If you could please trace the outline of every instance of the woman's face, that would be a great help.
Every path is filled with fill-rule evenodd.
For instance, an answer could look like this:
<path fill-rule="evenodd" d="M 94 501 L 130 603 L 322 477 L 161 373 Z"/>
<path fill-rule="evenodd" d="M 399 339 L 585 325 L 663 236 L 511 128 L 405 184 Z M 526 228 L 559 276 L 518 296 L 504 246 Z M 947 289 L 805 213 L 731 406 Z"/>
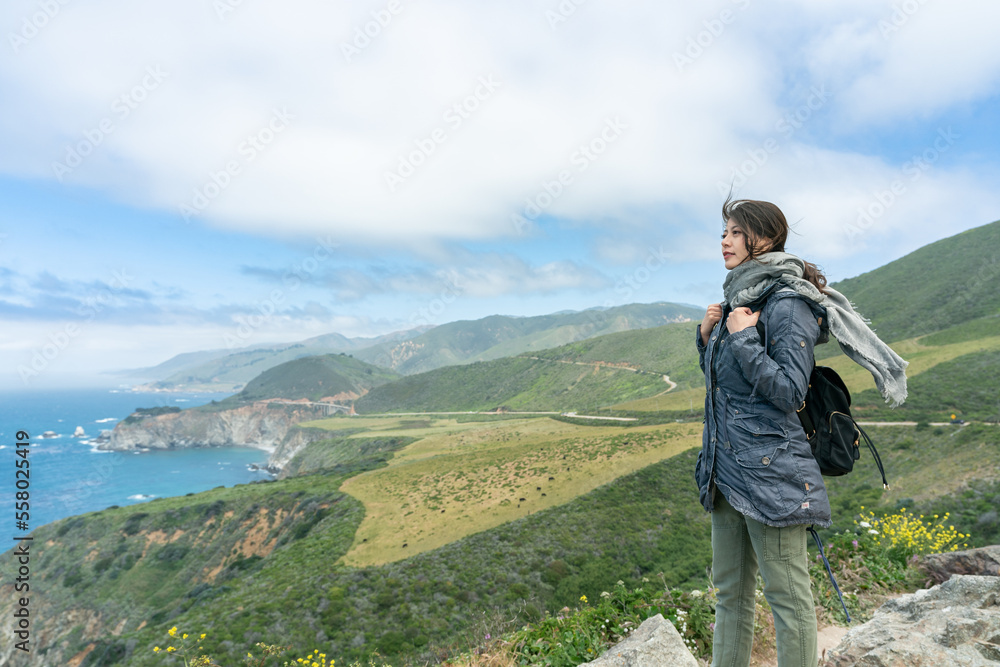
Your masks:
<path fill-rule="evenodd" d="M 743 230 L 730 219 L 727 223 L 726 227 L 722 234 L 721 247 L 725 266 L 727 270 L 731 270 L 745 261 L 748 257 L 748 252 L 746 246 L 746 236 Z"/>

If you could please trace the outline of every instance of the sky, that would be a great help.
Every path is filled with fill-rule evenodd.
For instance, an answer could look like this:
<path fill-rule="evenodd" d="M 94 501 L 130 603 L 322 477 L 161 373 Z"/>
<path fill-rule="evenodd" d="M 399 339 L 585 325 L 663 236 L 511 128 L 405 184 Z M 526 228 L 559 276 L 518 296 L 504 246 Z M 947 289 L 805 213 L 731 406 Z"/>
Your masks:
<path fill-rule="evenodd" d="M 0 381 L 11 390 L 113 382 L 107 371 L 156 365 L 181 352 L 295 341 L 332 331 L 356 338 L 495 314 L 530 316 L 565 310 L 665 301 L 704 306 L 722 299 L 721 206 L 727 194 L 776 202 L 793 226 L 787 250 L 818 264 L 832 281 L 868 272 L 933 241 L 1000 219 L 1000 46 L 994 36 L 1000 4 L 985 0 L 719 0 L 715 2 L 571 0 L 484 2 L 385 0 L 354 2 L 211 0 L 140 3 L 117 0 L 8 0 L 0 9 L 4 45 L 0 45 Z"/>

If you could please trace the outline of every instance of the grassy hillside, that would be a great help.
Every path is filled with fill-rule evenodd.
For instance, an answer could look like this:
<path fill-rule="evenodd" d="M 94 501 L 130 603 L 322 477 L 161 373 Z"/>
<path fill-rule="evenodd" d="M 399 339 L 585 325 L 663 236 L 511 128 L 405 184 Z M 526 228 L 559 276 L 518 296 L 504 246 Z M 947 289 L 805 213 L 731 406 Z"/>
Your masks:
<path fill-rule="evenodd" d="M 199 581 L 198 555 L 178 546 L 157 557 L 169 544 L 140 558 L 140 536 L 123 536 L 127 515 L 86 516 L 80 530 L 93 523 L 94 551 L 114 553 L 114 543 L 123 544 L 137 559 L 128 570 L 144 580 L 165 576 L 152 607 L 124 586 L 108 586 L 106 574 L 96 574 L 94 562 L 104 566 L 106 556 L 87 562 L 86 548 L 76 549 L 80 577 L 97 576 L 84 590 L 83 579 L 68 582 L 80 588 L 78 604 L 95 604 L 115 618 L 128 618 L 122 636 L 108 636 L 96 642 L 87 665 L 162 665 L 163 659 L 152 654 L 152 645 L 163 644 L 168 627 L 178 626 L 186 632 L 207 632 L 204 648 L 224 664 L 237 664 L 253 641 L 262 640 L 322 650 L 343 659 L 364 657 L 372 648 L 396 658 L 460 642 L 484 609 L 501 609 L 533 618 L 577 600 L 582 592 L 609 589 L 618 578 L 663 572 L 670 582 L 701 581 L 708 558 L 708 518 L 687 486 L 694 454 L 687 453 L 624 478 L 560 507 L 553 508 L 402 561 L 361 569 L 334 565 L 346 542 L 340 536 L 352 526 L 359 507 L 348 498 L 338 502 L 339 516 L 328 515 L 300 535 L 276 548 L 264 558 L 235 560 L 223 581 Z M 143 526 L 155 526 L 173 520 L 152 506 Z M 264 485 L 273 494 L 295 480 Z M 201 548 L 223 550 L 225 546 L 206 541 Z M 300 480 L 315 484 L 324 481 L 311 475 Z M 78 639 L 69 652 L 86 644 Z M 62 580 L 47 587 L 62 589 Z M 137 630 L 139 618 L 147 624 Z"/>
<path fill-rule="evenodd" d="M 400 376 L 392 371 L 369 364 L 344 354 L 307 357 L 287 362 L 265 371 L 248 383 L 242 391 L 222 401 L 212 403 L 194 410 L 223 410 L 253 402 L 273 398 L 318 400 L 323 397 L 340 397 L 346 403 L 372 388 L 394 380 Z"/>
<path fill-rule="evenodd" d="M 445 366 L 517 355 L 606 334 L 628 330 L 643 329 L 702 317 L 703 313 L 700 308 L 668 303 L 633 304 L 611 308 L 528 317 L 492 316 L 473 321 L 458 321 L 438 326 L 415 338 L 396 345 L 382 344 L 357 352 L 356 356 L 372 363 L 391 368 L 408 375 L 427 371 Z"/>
<path fill-rule="evenodd" d="M 661 394 L 671 388 L 663 376 L 668 373 L 671 381 L 684 385 L 699 383 L 701 375 L 693 349 L 692 324 L 672 324 L 661 327 L 613 334 L 523 356 L 449 367 L 409 376 L 374 389 L 356 402 L 356 409 L 363 413 L 403 411 L 489 410 L 502 406 L 515 410 L 589 410 L 630 399 L 638 399 Z"/>
<path fill-rule="evenodd" d="M 884 340 L 893 341 L 938 331 L 963 322 L 1000 313 L 1000 255 L 996 249 L 1000 246 L 1000 221 L 972 229 L 923 247 L 897 260 L 875 270 L 834 284 L 835 288 L 847 295 L 864 315 L 870 318 L 877 332 Z"/>
<path fill-rule="evenodd" d="M 891 347 L 910 363 L 907 369 L 909 395 L 906 404 L 894 409 L 888 409 L 877 392 L 871 374 L 837 350 L 835 343 L 817 348 L 817 363 L 834 368 L 841 376 L 850 390 L 859 418 L 895 421 L 906 420 L 947 420 L 953 412 L 966 419 L 993 420 L 1000 418 L 1000 407 L 997 403 L 1000 389 L 990 378 L 997 377 L 997 356 L 1000 352 L 1000 330 L 994 327 L 1000 320 L 993 316 L 964 322 L 935 333 L 895 342 Z M 616 410 L 649 411 L 669 410 L 694 414 L 703 411 L 704 388 L 700 385 L 691 389 L 674 391 L 658 397 L 623 402 L 614 406 Z M 828 356 L 819 352 L 824 349 L 836 351 Z"/>
<path fill-rule="evenodd" d="M 268 370 L 251 380 L 239 395 L 240 399 L 247 402 L 271 398 L 305 398 L 316 400 L 325 396 L 335 396 L 339 394 L 359 394 L 373 387 L 395 379 L 399 376 L 391 371 L 364 362 L 343 354 L 331 354 L 304 358 L 284 363 Z"/>
<path fill-rule="evenodd" d="M 486 610 L 517 615 L 525 621 L 609 589 L 621 578 L 630 588 L 662 571 L 668 584 L 703 586 L 710 555 L 708 514 L 701 509 L 693 482 L 694 448 L 582 494 L 485 530 L 469 521 L 448 519 L 466 530 L 447 545 L 410 556 L 395 545 L 395 561 L 358 568 L 338 562 L 360 540 L 369 509 L 344 491 L 343 482 L 376 475 L 385 452 L 369 447 L 360 461 L 343 450 L 333 470 L 270 483 L 246 485 L 74 517 L 38 529 L 35 542 L 46 545 L 32 571 L 38 582 L 37 631 L 61 609 L 90 609 L 99 612 L 108 628 L 121 624 L 119 636 L 108 631 L 95 641 L 85 635 L 85 624 L 64 628 L 65 656 L 94 645 L 87 665 L 162 665 L 150 648 L 163 644 L 168 627 L 209 634 L 203 645 L 224 664 L 237 664 L 254 641 L 289 644 L 304 652 L 317 648 L 340 660 L 363 658 L 374 647 L 397 663 L 404 656 L 431 660 L 441 646 L 460 645 Z M 867 454 L 851 476 L 827 479 L 837 523 L 849 526 L 862 505 L 870 509 L 906 507 L 920 511 L 947 506 L 955 508 L 955 524 L 978 544 L 998 530 L 996 514 L 988 509 L 998 493 L 1000 429 L 986 426 L 936 428 L 891 427 L 873 428 L 893 489 L 884 493 Z M 387 443 L 401 429 L 414 439 L 395 454 L 397 473 L 428 460 L 438 461 L 437 476 L 467 483 L 468 500 L 436 499 L 447 518 L 457 502 L 476 504 L 475 491 L 494 487 L 471 475 L 478 468 L 493 476 L 487 466 L 466 461 L 461 453 L 516 453 L 515 433 L 527 431 L 527 421 L 446 423 L 460 438 L 420 438 L 442 425 L 392 420 L 361 419 L 355 439 L 371 444 L 373 437 Z M 641 455 L 634 446 L 657 431 L 621 428 L 602 442 L 608 455 Z M 569 465 L 607 466 L 598 447 L 591 458 L 585 438 L 564 441 L 564 453 L 585 452 Z M 529 446 L 516 459 L 527 477 L 551 472 Z M 387 495 L 403 490 L 412 478 L 393 481 Z"/>
<path fill-rule="evenodd" d="M 357 566 L 379 564 L 444 545 L 468 534 L 491 528 L 543 509 L 566 503 L 580 494 L 700 443 L 701 423 L 629 428 L 624 433 L 621 427 L 580 427 L 541 418 L 470 430 L 429 435 L 397 456 L 390 466 L 352 478 L 341 488 L 366 506 L 365 518 L 344 563 Z"/>
<path fill-rule="evenodd" d="M 850 475 L 824 479 L 828 487 L 836 526 L 846 526 L 862 506 L 872 510 L 908 508 L 930 515 L 938 512 L 937 508 L 960 505 L 971 508 L 983 507 L 969 499 L 982 498 L 984 493 L 988 502 L 992 495 L 990 491 L 1000 482 L 1000 457 L 995 456 L 1000 444 L 1000 428 L 988 425 L 969 425 L 965 426 L 891 426 L 867 428 L 884 462 L 890 490 L 884 492 L 877 469 L 866 449 L 862 449 L 862 457 Z M 980 518 L 985 509 L 973 510 L 964 517 L 954 516 L 954 524 L 963 532 L 972 533 L 969 543 L 979 546 L 990 544 L 1000 527 L 996 516 Z"/>
<path fill-rule="evenodd" d="M 362 437 L 354 438 L 339 434 L 331 438 L 312 443 L 305 449 L 297 453 L 281 471 L 282 478 L 318 473 L 337 474 L 346 466 L 351 466 L 356 460 L 368 460 L 380 465 L 388 462 L 392 457 L 392 453 L 414 442 L 415 438 L 395 434 L 373 437 Z"/>
<path fill-rule="evenodd" d="M 1000 383 L 996 380 L 1000 375 L 1000 349 L 973 352 L 939 364 L 913 378 L 908 384 L 910 394 L 903 406 L 889 410 L 876 390 L 866 390 L 855 397 L 854 405 L 859 419 L 904 419 L 922 421 L 948 421 L 952 414 L 967 420 L 1000 422 Z"/>
<path fill-rule="evenodd" d="M 276 551 L 299 551 L 306 536 L 317 554 L 337 554 L 347 547 L 364 513 L 359 502 L 337 491 L 341 479 L 304 477 L 284 482 L 222 488 L 187 497 L 159 499 L 142 506 L 110 509 L 59 521 L 39 529 L 34 535 L 37 544 L 45 544 L 32 568 L 35 631 L 54 631 L 50 624 L 59 611 L 86 609 L 95 623 L 99 618 L 132 632 L 141 624 L 166 629 L 173 618 L 205 605 L 237 587 Z M 50 653 L 63 650 L 65 659 L 86 648 L 84 625 L 78 625 L 44 648 Z M 107 640 L 97 642 L 90 664 L 116 664 L 128 652 L 107 632 Z M 51 660 L 47 664 L 67 664 L 68 660 Z M 152 654 L 144 642 L 140 652 Z"/>

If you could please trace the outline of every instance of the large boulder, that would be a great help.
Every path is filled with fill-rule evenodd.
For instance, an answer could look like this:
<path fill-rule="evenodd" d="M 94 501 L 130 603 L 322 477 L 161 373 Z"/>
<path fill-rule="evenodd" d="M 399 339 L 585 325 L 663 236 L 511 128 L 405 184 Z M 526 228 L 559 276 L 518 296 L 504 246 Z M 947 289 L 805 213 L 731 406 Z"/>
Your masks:
<path fill-rule="evenodd" d="M 825 665 L 829 667 L 867 666 L 876 667 L 996 667 L 1000 661 L 1000 578 L 987 576 L 954 575 L 942 584 L 888 601 L 878 610 L 870 621 L 849 631 L 838 646 L 829 653 Z"/>
<path fill-rule="evenodd" d="M 994 545 L 975 549 L 927 555 L 923 558 L 920 564 L 921 568 L 926 571 L 930 578 L 937 583 L 942 583 L 955 574 L 966 575 L 1000 576 L 1000 545 Z"/>
<path fill-rule="evenodd" d="M 699 667 L 699 663 L 690 652 L 683 640 L 671 622 L 667 621 L 660 613 L 643 622 L 636 630 L 625 639 L 609 649 L 594 661 L 585 664 L 597 667 Z"/>

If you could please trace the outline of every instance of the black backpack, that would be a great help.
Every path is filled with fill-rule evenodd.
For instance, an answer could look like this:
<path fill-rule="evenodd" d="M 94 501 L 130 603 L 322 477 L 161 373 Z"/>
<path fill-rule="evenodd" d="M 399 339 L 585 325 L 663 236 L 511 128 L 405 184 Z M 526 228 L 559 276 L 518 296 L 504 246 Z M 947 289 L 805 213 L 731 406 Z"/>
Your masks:
<path fill-rule="evenodd" d="M 797 414 L 803 427 L 813 455 L 819 465 L 821 473 L 826 476 L 840 476 L 851 472 L 860 455 L 859 442 L 863 438 L 879 470 L 885 490 L 889 488 L 880 456 L 870 438 L 852 417 L 850 411 L 851 399 L 849 391 L 840 376 L 831 368 L 818 365 L 814 362 L 805 399 Z M 762 343 L 766 348 L 766 338 L 763 321 L 758 320 L 756 327 Z"/>

